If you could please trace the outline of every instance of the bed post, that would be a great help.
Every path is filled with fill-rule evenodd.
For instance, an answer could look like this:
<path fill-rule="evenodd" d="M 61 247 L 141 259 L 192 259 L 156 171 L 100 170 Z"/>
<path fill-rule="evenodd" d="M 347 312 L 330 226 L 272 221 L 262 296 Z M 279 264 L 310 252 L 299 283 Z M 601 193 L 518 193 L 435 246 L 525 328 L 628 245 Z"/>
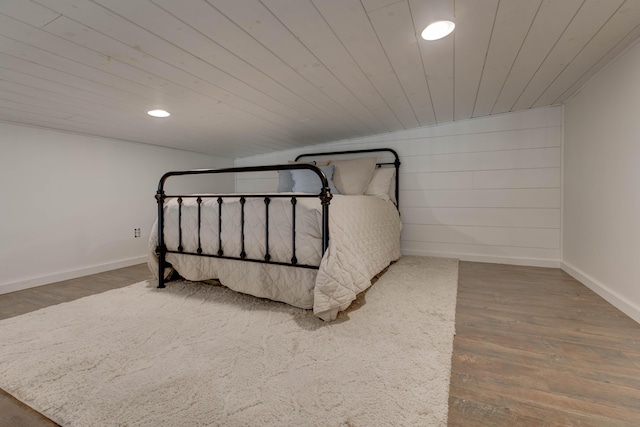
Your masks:
<path fill-rule="evenodd" d="M 393 154 L 395 156 L 394 165 L 396 173 L 395 174 L 395 192 L 396 206 L 398 210 L 399 211 L 400 211 L 399 204 L 399 168 L 401 164 L 398 154 L 394 150 L 390 149 L 389 149 Z"/>
<path fill-rule="evenodd" d="M 333 197 L 328 186 L 324 186 L 319 196 L 322 206 L 322 252 L 324 256 L 328 248 L 329 236 L 329 208 L 330 202 Z"/>
<path fill-rule="evenodd" d="M 162 188 L 162 181 L 155 196 L 158 206 L 158 242 L 156 248 L 156 253 L 158 260 L 158 288 L 165 288 L 164 279 L 165 260 L 166 252 L 166 247 L 164 243 L 164 208 L 165 194 Z"/>

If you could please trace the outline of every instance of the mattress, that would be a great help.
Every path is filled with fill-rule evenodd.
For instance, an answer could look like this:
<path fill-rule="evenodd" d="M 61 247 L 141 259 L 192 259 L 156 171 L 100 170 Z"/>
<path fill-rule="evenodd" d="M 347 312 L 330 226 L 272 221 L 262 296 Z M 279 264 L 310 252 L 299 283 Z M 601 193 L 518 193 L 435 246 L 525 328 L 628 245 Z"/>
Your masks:
<path fill-rule="evenodd" d="M 373 196 L 354 196 L 334 195 L 329 208 L 330 232 L 328 250 L 322 255 L 321 212 L 320 200 L 313 198 L 297 198 L 295 209 L 296 230 L 295 235 L 297 263 L 320 266 L 317 270 L 313 269 L 171 253 L 166 254 L 166 260 L 185 279 L 195 281 L 217 278 L 222 284 L 236 291 L 285 303 L 305 309 L 313 309 L 314 314 L 325 320 L 334 320 L 338 312 L 347 308 L 358 294 L 370 286 L 372 278 L 400 256 L 400 236 L 401 224 L 398 212 L 393 203 Z M 222 207 L 222 234 L 218 233 L 218 204 L 216 199 L 203 199 L 201 209 L 200 242 L 198 242 L 198 209 L 195 198 L 185 198 L 181 208 L 181 237 L 178 228 L 178 203 L 174 198 L 165 203 L 165 243 L 168 250 L 177 250 L 180 240 L 185 252 L 196 252 L 199 245 L 204 253 L 217 254 L 220 240 L 225 256 L 239 256 L 242 249 L 241 203 L 239 198 L 225 198 Z M 269 199 L 269 254 L 272 261 L 291 262 L 293 237 L 291 226 L 293 211 L 290 197 Z M 265 228 L 267 214 L 263 197 L 251 197 L 244 204 L 244 249 L 247 258 L 264 259 L 267 239 Z M 157 244 L 157 224 L 149 240 L 149 266 L 155 276 L 158 272 L 158 263 L 155 251 Z"/>

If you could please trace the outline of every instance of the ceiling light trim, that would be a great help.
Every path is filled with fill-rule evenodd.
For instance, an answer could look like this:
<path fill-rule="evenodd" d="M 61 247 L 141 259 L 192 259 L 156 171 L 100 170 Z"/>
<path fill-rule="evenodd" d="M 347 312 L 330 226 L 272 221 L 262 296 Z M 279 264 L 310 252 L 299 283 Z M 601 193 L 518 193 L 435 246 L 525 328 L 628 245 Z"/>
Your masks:
<path fill-rule="evenodd" d="M 429 25 L 422 31 L 421 36 L 424 40 L 433 41 L 441 39 L 447 36 L 453 32 L 455 28 L 455 23 L 451 21 L 445 20 L 434 22 Z"/>
<path fill-rule="evenodd" d="M 168 111 L 159 109 L 154 109 L 156 110 L 151 110 L 147 112 L 147 114 L 153 117 L 160 118 L 165 118 L 170 116 L 171 115 Z"/>

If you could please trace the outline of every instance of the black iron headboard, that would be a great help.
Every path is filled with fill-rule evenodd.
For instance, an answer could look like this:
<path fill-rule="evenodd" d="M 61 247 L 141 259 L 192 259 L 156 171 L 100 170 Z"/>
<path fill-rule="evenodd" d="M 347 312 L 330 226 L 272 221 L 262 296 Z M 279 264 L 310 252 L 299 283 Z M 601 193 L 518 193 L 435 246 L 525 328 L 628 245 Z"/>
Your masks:
<path fill-rule="evenodd" d="M 379 162 L 375 164 L 379 167 L 387 165 L 392 165 L 396 168 L 395 179 L 395 193 L 396 205 L 399 209 L 399 167 L 401 163 L 398 155 L 395 150 L 388 148 L 377 148 L 375 149 L 370 149 L 352 150 L 329 152 L 307 153 L 299 155 L 295 158 L 295 162 L 306 157 L 332 156 L 339 155 L 362 154 L 368 153 L 385 152 L 391 153 L 394 157 L 394 162 Z"/>

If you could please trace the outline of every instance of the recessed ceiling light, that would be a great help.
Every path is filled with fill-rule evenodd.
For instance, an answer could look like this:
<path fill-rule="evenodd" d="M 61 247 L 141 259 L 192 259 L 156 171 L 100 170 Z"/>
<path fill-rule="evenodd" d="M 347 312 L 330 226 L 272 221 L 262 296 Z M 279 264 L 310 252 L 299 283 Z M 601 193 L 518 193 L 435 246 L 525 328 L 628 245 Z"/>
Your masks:
<path fill-rule="evenodd" d="M 440 39 L 445 37 L 454 31 L 455 25 L 452 21 L 439 21 L 431 24 L 425 28 L 421 34 L 422 38 L 428 41 L 432 41 Z"/>
<path fill-rule="evenodd" d="M 154 117 L 162 118 L 169 117 L 170 115 L 170 113 L 164 110 L 150 110 L 152 111 L 148 111 L 147 114 Z"/>

